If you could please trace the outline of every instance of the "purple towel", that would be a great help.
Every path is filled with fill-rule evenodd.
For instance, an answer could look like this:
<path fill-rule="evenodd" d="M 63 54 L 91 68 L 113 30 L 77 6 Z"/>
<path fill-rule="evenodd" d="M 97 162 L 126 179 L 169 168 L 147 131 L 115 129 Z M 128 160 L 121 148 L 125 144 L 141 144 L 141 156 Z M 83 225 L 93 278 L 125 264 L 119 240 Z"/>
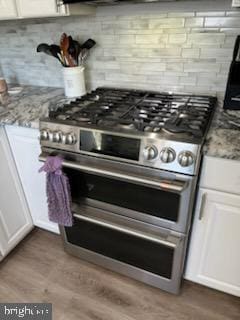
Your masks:
<path fill-rule="evenodd" d="M 63 159 L 58 156 L 49 156 L 46 161 L 44 165 L 40 168 L 39 172 L 43 171 L 47 173 L 47 182 L 46 186 L 48 202 L 48 208 L 49 220 L 64 226 L 73 226 L 73 217 L 71 211 L 71 196 L 69 182 L 68 178 L 62 171 L 62 165 Z"/>

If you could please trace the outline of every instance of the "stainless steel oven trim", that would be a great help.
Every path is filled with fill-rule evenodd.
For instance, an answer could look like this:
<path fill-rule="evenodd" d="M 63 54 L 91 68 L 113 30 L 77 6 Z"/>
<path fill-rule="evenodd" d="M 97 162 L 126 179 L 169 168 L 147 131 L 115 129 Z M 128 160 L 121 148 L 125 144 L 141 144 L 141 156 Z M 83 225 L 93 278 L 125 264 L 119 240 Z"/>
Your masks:
<path fill-rule="evenodd" d="M 116 161 L 122 161 L 131 163 L 136 164 L 140 163 L 140 158 L 141 152 L 143 148 L 144 138 L 144 136 L 138 135 L 140 136 L 123 133 L 107 131 L 107 130 L 94 129 L 82 128 L 82 126 L 79 130 L 79 139 L 80 137 L 79 146 L 79 150 L 82 154 L 86 154 L 86 155 L 98 157 L 115 160 Z M 111 156 L 109 155 L 103 154 L 99 154 L 95 152 L 93 152 L 81 150 L 80 144 L 81 138 L 81 131 L 88 131 L 93 133 L 94 132 L 107 135 L 126 138 L 129 138 L 140 142 L 139 150 L 138 155 L 138 160 L 133 160 L 122 157 Z"/>
<path fill-rule="evenodd" d="M 190 227 L 191 216 L 194 199 L 194 193 L 196 186 L 197 178 L 192 176 L 188 176 L 181 174 L 175 174 L 161 171 L 156 169 L 142 168 L 136 165 L 119 163 L 108 160 L 85 156 L 67 152 L 62 152 L 63 157 L 70 158 L 75 170 L 75 165 L 79 167 L 77 163 L 83 164 L 84 168 L 92 166 L 94 168 L 104 166 L 104 172 L 108 170 L 111 171 L 118 172 L 120 168 L 123 172 L 127 173 L 127 179 L 133 173 L 139 177 L 144 176 L 148 176 L 147 180 L 151 182 L 158 179 L 163 180 L 169 180 L 171 186 L 172 181 L 180 181 L 185 184 L 183 189 L 180 193 L 180 200 L 178 216 L 179 220 L 176 222 L 146 214 L 129 209 L 120 207 L 110 204 L 91 199 L 85 199 L 83 202 L 84 205 L 90 205 L 107 211 L 141 220 L 147 223 L 153 224 L 179 232 L 186 233 Z M 48 155 L 54 154 L 54 149 L 45 149 L 43 153 L 39 157 L 39 161 L 45 161 Z M 164 189 L 161 190 L 177 193 L 176 191 Z M 151 187 L 154 188 L 153 184 Z M 85 171 L 90 173 L 89 171 Z"/>
<path fill-rule="evenodd" d="M 150 180 L 138 177 L 139 176 L 131 176 L 120 172 L 116 172 L 109 170 L 104 170 L 96 168 L 89 166 L 82 165 L 77 163 L 65 160 L 64 160 L 62 164 L 64 168 L 65 167 L 74 169 L 103 176 L 120 179 L 129 182 L 139 184 L 150 187 L 158 188 L 162 190 L 172 191 L 177 193 L 181 193 L 187 186 L 188 181 L 182 182 L 184 181 L 179 181 L 167 180 L 159 179 L 158 181 Z M 39 159 L 41 161 L 46 161 L 46 157 L 40 156 Z"/>
<path fill-rule="evenodd" d="M 184 260 L 186 248 L 187 240 L 186 238 L 179 242 L 179 245 L 174 249 L 174 253 L 172 274 L 172 278 L 168 279 L 139 268 L 133 266 L 116 260 L 97 253 L 83 248 L 68 242 L 64 227 L 60 226 L 59 227 L 62 238 L 65 250 L 67 252 L 91 263 L 98 265 L 134 279 L 138 280 L 147 284 L 167 291 L 176 294 L 178 294 L 180 290 L 180 284 L 182 279 L 182 275 L 184 264 Z"/>
<path fill-rule="evenodd" d="M 113 212 L 116 214 L 133 218 L 148 223 L 152 224 L 182 233 L 186 233 L 190 227 L 190 223 L 192 215 L 192 211 L 194 200 L 194 191 L 196 187 L 196 180 L 194 179 L 191 181 L 189 181 L 188 186 L 180 195 L 180 200 L 178 214 L 179 218 L 177 222 L 169 220 L 137 211 L 123 207 L 121 207 L 101 201 L 96 200 L 88 198 L 84 199 L 81 203 L 85 206 L 90 206 L 111 212 Z M 136 202 L 137 200 L 137 194 L 136 196 Z"/>

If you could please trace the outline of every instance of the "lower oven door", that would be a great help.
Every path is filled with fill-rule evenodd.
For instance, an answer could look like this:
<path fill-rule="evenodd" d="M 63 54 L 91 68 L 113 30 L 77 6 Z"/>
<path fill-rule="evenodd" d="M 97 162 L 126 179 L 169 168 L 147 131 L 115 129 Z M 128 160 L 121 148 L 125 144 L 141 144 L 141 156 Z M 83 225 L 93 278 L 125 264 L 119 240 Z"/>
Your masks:
<path fill-rule="evenodd" d="M 138 222 L 132 219 L 89 207 L 81 207 L 79 212 L 74 214 L 75 222 L 73 227 L 60 228 L 63 236 L 66 249 L 68 252 L 91 262 L 121 273 L 151 285 L 173 293 L 178 293 L 182 276 L 183 265 L 186 241 L 184 235 L 178 234 L 173 235 L 169 230 Z"/>

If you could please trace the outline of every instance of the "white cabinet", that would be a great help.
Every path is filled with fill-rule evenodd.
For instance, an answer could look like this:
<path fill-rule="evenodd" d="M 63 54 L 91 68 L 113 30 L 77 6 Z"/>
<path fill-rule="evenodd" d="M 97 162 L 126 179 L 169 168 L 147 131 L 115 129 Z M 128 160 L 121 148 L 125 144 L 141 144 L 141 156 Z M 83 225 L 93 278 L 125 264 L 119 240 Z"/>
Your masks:
<path fill-rule="evenodd" d="M 86 5 L 77 3 L 69 5 L 64 5 L 61 0 L 0 0 L 0 20 L 19 19 L 23 18 L 46 17 L 62 16 L 79 15 L 87 15 L 94 14 L 96 10 L 94 6 Z"/>
<path fill-rule="evenodd" d="M 79 4 L 65 5 L 59 0 L 16 0 L 17 7 L 19 18 L 43 17 L 59 16 L 80 15 L 87 15 L 95 13 L 95 8 L 92 6 L 83 5 Z"/>
<path fill-rule="evenodd" d="M 235 7 L 240 7 L 240 0 L 232 0 L 232 6 Z"/>
<path fill-rule="evenodd" d="M 39 130 L 14 126 L 6 126 L 6 130 L 18 171 L 23 187 L 28 204 L 32 217 L 34 225 L 47 230 L 57 233 L 59 233 L 58 225 L 49 221 L 48 216 L 46 189 L 46 178 L 45 173 L 38 173 L 39 168 L 44 164 L 39 162 L 38 157 L 41 153 L 39 139 Z"/>
<path fill-rule="evenodd" d="M 17 0 L 18 8 L 19 15 L 22 17 L 45 16 L 49 16 L 54 15 L 52 16 L 59 14 L 59 8 L 57 4 L 56 0 Z"/>
<path fill-rule="evenodd" d="M 16 4 L 15 0 L 0 0 L 0 19 L 16 18 L 17 16 L 17 11 Z"/>
<path fill-rule="evenodd" d="M 200 184 L 205 186 L 200 188 L 195 213 L 187 263 L 185 277 L 190 280 L 240 297 L 240 234 L 239 230 L 240 224 L 240 194 L 235 194 L 224 191 L 226 189 L 240 193 L 240 181 L 239 177 L 240 169 L 240 163 L 235 161 L 210 158 L 205 160 Z M 211 179 L 213 170 L 216 173 L 215 180 Z M 234 185 L 235 189 L 231 188 L 231 183 Z M 216 191 L 216 189 L 222 189 L 222 191 Z M 209 185 L 209 189 L 205 187 Z M 229 178 L 234 175 L 234 178 Z"/>
<path fill-rule="evenodd" d="M 5 133 L 4 129 L 0 126 L 0 260 L 10 252 L 30 231 L 33 227 L 32 220 L 29 211 L 14 163 Z"/>

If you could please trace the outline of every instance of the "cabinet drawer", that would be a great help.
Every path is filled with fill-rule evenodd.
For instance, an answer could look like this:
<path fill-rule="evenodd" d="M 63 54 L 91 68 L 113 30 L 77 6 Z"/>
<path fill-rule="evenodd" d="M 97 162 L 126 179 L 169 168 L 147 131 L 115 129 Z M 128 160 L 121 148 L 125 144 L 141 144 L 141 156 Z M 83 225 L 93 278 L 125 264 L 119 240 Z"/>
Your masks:
<path fill-rule="evenodd" d="M 222 159 L 211 157 L 206 156 L 204 159 L 202 169 L 200 181 L 200 187 L 205 188 L 222 191 L 227 193 L 240 194 L 240 161 L 231 160 L 227 159 Z"/>

